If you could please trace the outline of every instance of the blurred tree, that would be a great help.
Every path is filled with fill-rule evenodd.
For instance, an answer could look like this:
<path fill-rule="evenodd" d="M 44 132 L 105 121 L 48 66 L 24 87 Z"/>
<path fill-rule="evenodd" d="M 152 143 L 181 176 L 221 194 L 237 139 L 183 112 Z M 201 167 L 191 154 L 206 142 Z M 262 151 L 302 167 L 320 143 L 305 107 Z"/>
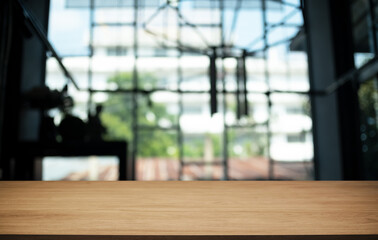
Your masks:
<path fill-rule="evenodd" d="M 234 157 L 246 159 L 253 157 L 266 155 L 267 145 L 267 133 L 260 129 L 256 129 L 245 131 L 235 129 L 229 130 L 228 134 L 229 144 L 229 156 Z"/>
<path fill-rule="evenodd" d="M 133 111 L 132 94 L 116 93 L 114 94 L 109 94 L 106 102 L 104 102 L 104 109 L 101 115 L 101 119 L 104 125 L 107 129 L 107 134 L 104 136 L 106 140 L 125 140 L 132 144 L 133 133 L 132 128 Z M 139 130 L 138 141 L 138 156 L 143 157 L 173 157 L 177 156 L 176 135 L 169 132 L 157 130 Z M 138 125 L 143 126 L 157 126 L 162 120 L 166 124 L 173 124 L 174 116 L 168 113 L 165 105 L 160 103 L 152 102 L 147 94 L 138 94 L 137 99 L 137 109 Z M 132 82 L 133 78 L 132 73 L 124 72 L 115 75 L 108 79 L 108 83 L 120 89 L 132 89 Z M 149 74 L 139 74 L 138 83 L 142 86 L 145 84 L 156 85 L 157 79 L 153 76 Z"/>
<path fill-rule="evenodd" d="M 104 109 L 101 115 L 101 119 L 104 125 L 108 129 L 104 140 L 125 140 L 132 144 L 133 134 L 132 126 L 133 114 L 132 94 L 116 93 L 108 95 L 108 99 L 104 103 Z M 174 131 L 158 130 L 146 130 L 138 129 L 138 157 L 178 157 L 177 135 Z M 178 115 L 167 112 L 167 106 L 162 103 L 153 102 L 150 95 L 140 93 L 137 97 L 137 109 L 138 125 L 143 126 L 163 126 L 168 127 L 178 124 Z M 259 133 L 259 131 L 254 131 L 252 135 L 238 134 L 231 130 L 228 132 L 229 148 L 229 157 L 243 157 L 260 156 L 264 154 L 266 149 L 266 133 Z M 185 140 L 183 145 L 184 157 L 203 159 L 205 154 L 204 139 L 209 138 L 212 143 L 212 149 L 214 158 L 221 158 L 223 155 L 223 146 L 221 134 L 205 133 L 198 136 L 192 136 Z M 114 87 L 120 89 L 132 89 L 132 83 L 133 77 L 131 72 L 124 72 L 114 75 L 108 79 L 108 83 Z M 150 74 L 140 73 L 138 77 L 138 85 L 143 88 L 147 86 L 150 88 L 156 87 L 158 79 Z M 250 102 L 251 113 L 249 117 L 245 119 L 247 123 L 253 124 L 254 120 L 252 115 L 253 107 Z M 241 146 L 245 150 L 241 153 L 236 153 L 232 150 L 236 145 Z M 228 108 L 235 113 L 236 109 L 236 103 L 231 101 Z"/>

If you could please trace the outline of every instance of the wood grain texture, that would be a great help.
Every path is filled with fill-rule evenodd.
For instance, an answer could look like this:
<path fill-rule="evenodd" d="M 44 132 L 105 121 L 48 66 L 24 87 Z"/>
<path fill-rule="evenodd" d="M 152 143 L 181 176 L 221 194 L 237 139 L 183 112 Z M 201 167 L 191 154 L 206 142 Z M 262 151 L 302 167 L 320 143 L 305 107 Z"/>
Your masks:
<path fill-rule="evenodd" d="M 264 240 L 283 239 L 302 240 L 311 239 L 315 240 L 336 239 L 342 240 L 363 239 L 378 239 L 378 182 L 0 182 L 0 239 L 15 240 L 22 239 L 91 240 L 142 240 L 188 240 L 192 239 L 243 240 Z"/>

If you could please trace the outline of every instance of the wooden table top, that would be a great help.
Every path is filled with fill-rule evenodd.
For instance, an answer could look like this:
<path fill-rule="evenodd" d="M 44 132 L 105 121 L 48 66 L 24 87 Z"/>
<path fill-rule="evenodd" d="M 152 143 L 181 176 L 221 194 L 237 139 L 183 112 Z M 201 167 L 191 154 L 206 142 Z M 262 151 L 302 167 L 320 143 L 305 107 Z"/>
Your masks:
<path fill-rule="evenodd" d="M 21 239 L 60 240 L 86 239 L 97 240 L 156 240 L 224 239 L 237 240 L 270 240 L 277 239 L 298 240 L 315 239 L 319 240 L 340 239 L 356 240 L 367 239 L 378 239 L 378 182 L 235 182 L 202 182 L 0 182 L 0 239 L 15 240 Z"/>

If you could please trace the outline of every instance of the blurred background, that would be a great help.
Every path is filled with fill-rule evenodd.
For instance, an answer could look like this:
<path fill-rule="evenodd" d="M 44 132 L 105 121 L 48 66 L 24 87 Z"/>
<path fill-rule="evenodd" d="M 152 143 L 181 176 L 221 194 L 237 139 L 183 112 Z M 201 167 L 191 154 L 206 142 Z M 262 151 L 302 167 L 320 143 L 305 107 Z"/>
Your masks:
<path fill-rule="evenodd" d="M 5 180 L 366 180 L 378 179 L 378 81 L 377 42 L 378 4 L 376 0 L 318 0 L 102 0 L 2 0 L 1 4 L 0 147 L 0 179 Z"/>

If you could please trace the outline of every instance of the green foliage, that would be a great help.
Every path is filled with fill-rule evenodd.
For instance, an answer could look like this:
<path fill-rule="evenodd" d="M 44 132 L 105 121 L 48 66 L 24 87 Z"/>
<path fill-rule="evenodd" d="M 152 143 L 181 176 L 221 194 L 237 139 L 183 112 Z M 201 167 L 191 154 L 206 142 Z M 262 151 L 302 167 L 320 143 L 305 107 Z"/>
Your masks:
<path fill-rule="evenodd" d="M 123 121 L 120 116 L 118 116 L 109 112 L 105 112 L 101 115 L 101 119 L 107 129 L 107 133 L 105 136 L 105 140 L 109 140 L 120 139 L 130 141 L 132 137 L 132 133 L 130 127 L 129 127 L 127 122 Z"/>
<path fill-rule="evenodd" d="M 183 145 L 184 156 L 190 158 L 202 158 L 204 155 L 204 139 L 200 138 L 193 138 L 186 140 L 184 144 Z"/>
<path fill-rule="evenodd" d="M 369 116 L 374 118 L 376 116 L 376 112 L 375 107 L 378 95 L 378 90 L 376 84 L 374 81 L 375 80 L 371 80 L 361 85 L 358 93 L 359 97 L 360 108 L 365 117 Z"/>
<path fill-rule="evenodd" d="M 124 94 L 121 93 L 109 95 L 107 100 L 104 104 L 104 110 L 101 116 L 101 120 L 107 129 L 106 140 L 125 140 L 132 144 L 133 134 L 132 127 L 133 115 L 132 102 L 133 100 L 131 94 Z M 161 131 L 151 130 L 139 131 L 138 139 L 138 155 L 142 157 L 173 157 L 177 156 L 176 137 L 175 135 Z M 149 104 L 150 101 L 146 95 L 138 95 L 137 100 L 138 105 L 137 112 L 137 116 L 138 124 L 144 126 L 156 126 L 159 119 L 164 119 L 167 121 L 173 121 L 174 117 L 166 111 L 166 107 L 162 104 L 158 103 Z M 119 89 L 131 88 L 133 79 L 131 73 L 125 72 L 127 73 L 120 73 L 108 79 L 108 83 L 115 84 Z M 154 85 L 158 80 L 149 74 L 140 74 L 138 83 L 142 85 L 146 83 Z M 155 120 L 151 121 L 147 116 L 149 114 L 154 116 Z"/>
<path fill-rule="evenodd" d="M 266 154 L 266 145 L 267 141 L 266 137 L 266 133 L 260 133 L 256 131 L 252 132 L 246 132 L 240 131 L 232 130 L 228 132 L 229 150 L 229 157 L 235 157 L 248 158 L 252 156 L 262 156 Z M 238 152 L 233 149 L 236 147 L 242 148 L 242 152 Z"/>
<path fill-rule="evenodd" d="M 361 125 L 362 157 L 364 161 L 363 165 L 365 171 L 366 179 L 377 179 L 378 169 L 378 118 L 377 114 L 378 104 L 378 88 L 377 83 L 375 78 L 361 85 L 358 93 L 359 97 L 359 101 L 361 113 L 360 117 Z"/>
<path fill-rule="evenodd" d="M 132 129 L 133 117 L 133 101 L 132 94 L 117 93 L 108 95 L 108 99 L 104 103 L 104 108 L 101 119 L 107 130 L 106 136 L 104 136 L 106 140 L 125 140 L 132 144 L 134 138 Z M 163 130 L 146 130 L 138 129 L 138 133 L 137 140 L 138 144 L 137 152 L 139 157 L 167 157 L 178 158 L 177 135 L 178 134 Z M 162 120 L 169 125 L 175 125 L 178 121 L 177 116 L 169 113 L 165 105 L 160 103 L 152 102 L 149 95 L 139 94 L 136 96 L 137 106 L 137 120 L 139 126 L 158 126 Z M 230 131 L 228 137 L 230 147 L 229 152 L 231 157 L 248 157 L 264 154 L 266 143 L 264 134 L 254 133 L 252 137 L 251 134 L 240 134 Z M 205 152 L 205 139 L 210 139 L 214 158 L 223 157 L 223 148 L 222 135 L 207 133 L 204 135 L 192 136 L 184 141 L 183 147 L 184 157 L 203 159 Z M 126 72 L 115 74 L 107 80 L 109 83 L 119 89 L 133 89 L 133 77 L 132 73 Z M 139 73 L 138 82 L 139 87 L 150 86 L 156 86 L 157 82 L 156 78 L 150 74 Z M 232 148 L 236 145 L 241 146 L 244 151 L 240 154 L 235 153 Z M 237 108 L 234 104 L 231 108 Z M 249 120 L 253 122 L 251 116 Z"/>
<path fill-rule="evenodd" d="M 213 153 L 215 157 L 219 157 L 223 156 L 223 155 L 222 148 L 223 150 L 222 140 L 221 136 L 220 136 L 217 134 L 208 134 L 211 140 L 213 148 Z"/>

